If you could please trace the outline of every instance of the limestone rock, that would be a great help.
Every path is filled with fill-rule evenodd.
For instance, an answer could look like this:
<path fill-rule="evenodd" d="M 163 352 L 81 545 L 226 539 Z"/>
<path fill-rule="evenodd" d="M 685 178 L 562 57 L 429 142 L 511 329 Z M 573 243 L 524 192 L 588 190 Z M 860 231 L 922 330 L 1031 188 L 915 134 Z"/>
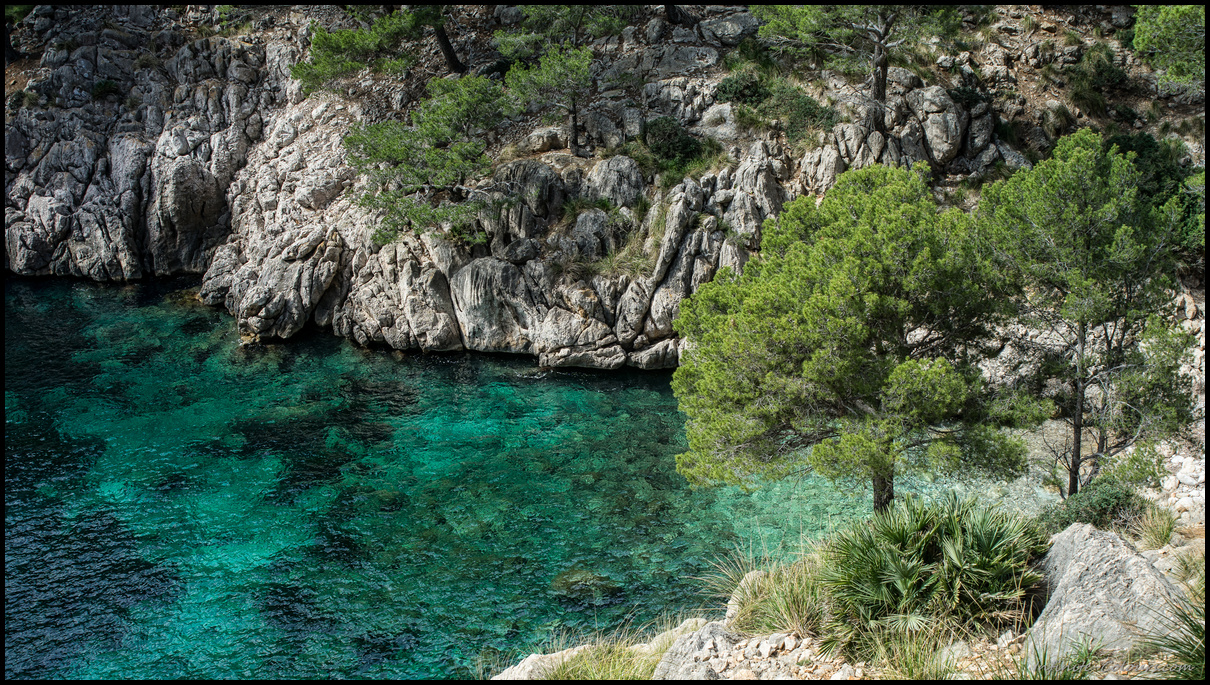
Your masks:
<path fill-rule="evenodd" d="M 618 155 L 598 163 L 589 173 L 585 181 L 588 196 L 606 199 L 616 206 L 634 207 L 643 193 L 645 186 L 642 173 L 637 162 L 629 157 Z"/>
<path fill-rule="evenodd" d="M 1126 650 L 1139 642 L 1141 632 L 1162 629 L 1167 602 L 1176 599 L 1179 591 L 1124 539 L 1112 532 L 1099 531 L 1090 525 L 1077 523 L 1055 536 L 1042 566 L 1049 597 L 1045 608 L 1030 630 L 1025 648 L 1032 661 L 1034 654 L 1045 654 L 1052 663 L 1067 656 L 1082 641 L 1092 641 L 1107 649 Z"/>
<path fill-rule="evenodd" d="M 678 638 L 664 655 L 655 668 L 653 679 L 661 680 L 666 679 L 720 679 L 719 675 L 708 663 L 696 661 L 694 656 L 705 651 L 727 652 L 740 640 L 740 636 L 727 629 L 721 622 L 711 622 L 692 633 Z"/>
<path fill-rule="evenodd" d="M 538 654 L 531 654 L 517 664 L 492 677 L 492 680 L 528 680 L 543 679 L 547 673 L 582 651 L 589 649 L 590 645 L 582 645 L 546 655 Z"/>
<path fill-rule="evenodd" d="M 539 325 L 543 317 L 520 270 L 512 264 L 492 258 L 479 258 L 457 271 L 450 280 L 450 289 L 465 347 L 470 350 L 494 352 L 529 353 L 533 352 L 532 330 Z"/>
<path fill-rule="evenodd" d="M 939 85 L 911 91 L 906 97 L 908 103 L 917 119 L 921 122 L 926 140 L 933 159 L 937 164 L 945 164 L 955 158 L 961 150 L 970 114 L 961 109 Z"/>
<path fill-rule="evenodd" d="M 728 16 L 706 19 L 698 23 L 698 29 L 705 41 L 714 45 L 734 46 L 739 44 L 743 39 L 755 35 L 759 27 L 760 22 L 748 12 L 739 12 Z"/>

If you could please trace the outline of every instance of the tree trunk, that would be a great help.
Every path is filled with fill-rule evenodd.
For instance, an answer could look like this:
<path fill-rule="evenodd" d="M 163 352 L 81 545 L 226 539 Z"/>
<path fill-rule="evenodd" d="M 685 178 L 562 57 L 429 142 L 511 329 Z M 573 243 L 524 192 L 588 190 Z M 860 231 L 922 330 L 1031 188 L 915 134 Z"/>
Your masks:
<path fill-rule="evenodd" d="M 569 108 L 568 131 L 568 147 L 571 155 L 576 156 L 580 156 L 580 149 L 578 145 L 578 123 L 577 108 L 574 102 Z"/>
<path fill-rule="evenodd" d="M 889 62 L 887 50 L 881 43 L 875 43 L 872 64 L 872 76 L 873 80 L 872 89 L 874 129 L 880 132 L 885 132 L 886 128 L 885 119 L 885 110 L 887 83 L 887 78 Z"/>
<path fill-rule="evenodd" d="M 461 62 L 456 54 L 445 30 L 443 24 L 436 24 L 433 27 L 437 41 L 450 71 L 454 73 L 464 73 L 468 70 Z"/>
<path fill-rule="evenodd" d="M 894 478 L 893 473 L 887 474 L 873 473 L 873 482 L 874 510 L 877 513 L 887 510 L 893 502 L 894 498 Z"/>
<path fill-rule="evenodd" d="M 1073 452 L 1069 465 L 1069 474 L 1068 497 L 1075 495 L 1079 491 L 1080 471 L 1082 455 L 1082 441 L 1085 386 L 1083 376 L 1083 363 L 1085 350 L 1086 332 L 1086 323 L 1080 322 L 1078 332 L 1077 357 L 1077 374 L 1074 382 L 1075 402 L 1073 421 Z"/>

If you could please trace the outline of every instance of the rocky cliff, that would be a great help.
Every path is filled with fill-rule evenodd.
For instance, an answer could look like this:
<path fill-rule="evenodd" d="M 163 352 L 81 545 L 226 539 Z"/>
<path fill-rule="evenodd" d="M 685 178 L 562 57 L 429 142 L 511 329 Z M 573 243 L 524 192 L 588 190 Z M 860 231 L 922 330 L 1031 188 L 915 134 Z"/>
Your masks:
<path fill-rule="evenodd" d="M 109 282 L 180 273 L 204 273 L 200 297 L 231 312 L 249 340 L 286 339 L 310 323 L 365 344 L 377 343 L 403 350 L 473 350 L 536 355 L 543 366 L 666 368 L 677 365 L 680 347 L 671 326 L 681 300 L 725 266 L 739 270 L 760 240 L 761 223 L 797 195 L 825 193 L 842 171 L 874 164 L 929 163 L 944 189 L 1030 162 L 1022 151 L 1044 150 L 1053 136 L 1045 130 L 1052 92 L 1023 83 L 1048 60 L 1079 60 L 1080 50 L 1038 51 L 1057 25 L 1092 36 L 1101 23 L 1130 25 L 1128 12 L 1053 15 L 1052 11 L 999 9 L 993 35 L 980 50 L 940 55 L 928 69 L 892 68 L 883 126 L 876 126 L 859 84 L 826 70 L 805 78 L 808 91 L 837 110 L 844 121 L 795 151 L 777 126 L 754 133 L 739 122 L 732 104 L 714 101 L 725 54 L 757 31 L 758 22 L 741 7 L 693 6 L 694 26 L 669 25 L 653 6 L 635 26 L 595 44 L 598 92 L 583 117 L 582 144 L 598 153 L 587 159 L 559 152 L 568 143 L 559 129 L 540 128 L 532 114 L 487 135 L 499 160 L 505 150 L 518 158 L 496 165 L 494 176 L 520 189 L 520 201 L 478 219 L 489 243 L 464 245 L 435 232 L 381 246 L 372 240 L 377 218 L 356 204 L 358 179 L 345 157 L 342 139 L 352 124 L 402 116 L 429 78 L 441 75 L 436 48 L 420 48 L 420 63 L 399 79 L 360 75 L 335 92 L 304 93 L 289 68 L 306 54 L 311 22 L 332 26 L 356 25 L 343 11 L 318 6 L 251 10 L 247 23 L 213 32 L 219 15 L 207 5 L 164 10 L 151 6 L 37 7 L 13 33 L 18 47 L 31 57 L 6 72 L 6 269 L 21 275 L 68 275 Z M 730 159 L 711 172 L 671 184 L 644 174 L 636 160 L 611 153 L 657 116 L 675 116 L 696 134 L 721 141 Z M 490 32 L 518 18 L 507 6 L 464 6 L 454 11 L 450 33 L 472 70 L 488 70 L 498 57 L 490 48 Z M 1174 111 L 1198 110 L 1202 102 L 1161 90 L 1124 50 L 1115 57 Z M 641 242 L 647 261 L 630 270 L 599 268 L 603 258 L 629 242 Z M 606 198 L 616 211 L 591 209 L 567 218 L 564 203 L 577 198 Z M 997 122 L 1010 121 L 1023 133 L 1015 146 L 997 136 Z"/>

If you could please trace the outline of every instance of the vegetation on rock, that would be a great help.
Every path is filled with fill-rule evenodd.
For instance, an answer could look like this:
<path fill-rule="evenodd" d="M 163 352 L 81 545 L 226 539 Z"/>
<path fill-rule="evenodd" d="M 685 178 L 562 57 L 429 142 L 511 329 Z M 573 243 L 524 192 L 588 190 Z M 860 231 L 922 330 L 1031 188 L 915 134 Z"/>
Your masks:
<path fill-rule="evenodd" d="M 753 5 L 751 9 L 754 15 L 768 22 L 760 28 L 760 35 L 779 41 L 781 46 L 788 49 L 809 50 L 835 58 L 868 61 L 872 82 L 870 98 L 872 109 L 871 124 L 878 130 L 886 129 L 883 115 L 887 94 L 887 78 L 891 51 L 905 43 L 904 36 L 910 36 L 918 40 L 928 35 L 952 35 L 960 25 L 961 15 L 954 7 L 885 5 L 826 6 Z"/>
<path fill-rule="evenodd" d="M 1205 91 L 1205 7 L 1193 5 L 1140 5 L 1138 9 L 1134 31 L 1133 46 L 1153 67 L 1165 70 L 1164 78 L 1167 82 L 1181 84 Z"/>
<path fill-rule="evenodd" d="M 406 230 L 420 232 L 438 226 L 447 226 L 455 236 L 471 242 L 481 242 L 487 237 L 474 232 L 474 218 L 487 202 L 487 190 L 467 185 L 490 171 L 491 163 L 484 153 L 486 145 L 480 132 L 499 123 L 508 112 L 507 99 L 502 85 L 485 77 L 469 75 L 454 79 L 437 79 L 429 82 L 430 99 L 413 113 L 411 126 L 396 121 L 353 127 L 345 141 L 351 165 L 369 178 L 369 187 L 360 200 L 364 206 L 384 212 L 381 227 L 375 235 L 376 242 L 388 242 Z"/>

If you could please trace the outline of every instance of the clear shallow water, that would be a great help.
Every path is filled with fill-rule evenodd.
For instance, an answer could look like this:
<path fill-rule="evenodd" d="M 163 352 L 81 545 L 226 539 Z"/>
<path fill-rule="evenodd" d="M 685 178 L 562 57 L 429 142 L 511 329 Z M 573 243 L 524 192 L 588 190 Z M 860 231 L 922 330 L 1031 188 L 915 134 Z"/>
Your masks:
<path fill-rule="evenodd" d="M 471 355 L 423 356 L 364 350 L 323 333 L 265 348 L 240 348 L 230 317 L 195 303 L 185 281 L 110 287 L 67 281 L 5 280 L 5 677 L 69 678 L 288 677 L 462 677 L 474 675 L 477 662 L 501 660 L 539 648 L 553 631 L 591 631 L 703 606 L 699 577 L 738 543 L 770 550 L 790 548 L 851 516 L 869 514 L 869 493 L 844 494 L 824 483 L 807 480 L 769 484 L 747 493 L 733 487 L 691 490 L 675 470 L 674 455 L 685 448 L 683 425 L 665 373 L 542 372 L 530 360 Z"/>

